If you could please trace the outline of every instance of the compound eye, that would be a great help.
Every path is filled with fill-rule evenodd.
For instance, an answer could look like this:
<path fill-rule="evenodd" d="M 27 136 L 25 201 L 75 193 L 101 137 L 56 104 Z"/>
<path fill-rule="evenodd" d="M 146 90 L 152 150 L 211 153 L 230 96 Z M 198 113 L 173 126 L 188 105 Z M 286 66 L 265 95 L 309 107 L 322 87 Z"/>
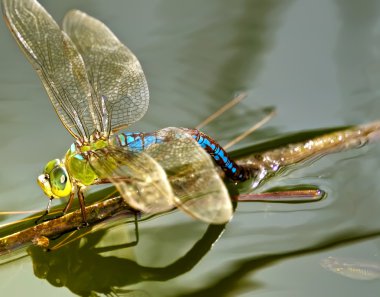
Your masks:
<path fill-rule="evenodd" d="M 65 184 L 67 180 L 67 176 L 64 174 L 62 174 L 60 180 L 60 182 L 61 184 Z"/>
<path fill-rule="evenodd" d="M 51 171 L 58 166 L 60 166 L 60 161 L 59 159 L 55 159 L 50 161 L 46 164 L 46 165 L 43 171 L 44 174 L 50 174 Z"/>
<path fill-rule="evenodd" d="M 53 194 L 59 197 L 65 197 L 69 195 L 71 191 L 72 187 L 71 183 L 68 177 L 68 174 L 65 168 L 60 166 L 56 166 L 53 170 L 52 169 L 49 176 L 50 180 L 51 189 Z"/>

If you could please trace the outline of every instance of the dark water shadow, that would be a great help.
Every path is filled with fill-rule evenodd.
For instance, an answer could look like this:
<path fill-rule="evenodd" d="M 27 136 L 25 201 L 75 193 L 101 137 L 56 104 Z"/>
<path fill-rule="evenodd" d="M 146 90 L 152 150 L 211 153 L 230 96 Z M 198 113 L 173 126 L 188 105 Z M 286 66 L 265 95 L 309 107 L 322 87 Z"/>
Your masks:
<path fill-rule="evenodd" d="M 33 262 L 34 274 L 38 277 L 46 280 L 52 285 L 56 287 L 66 287 L 72 292 L 81 296 L 89 296 L 94 292 L 105 294 L 109 294 L 117 291 L 116 287 L 122 287 L 127 286 L 145 281 L 166 281 L 190 271 L 208 252 L 224 230 L 226 225 L 210 225 L 200 240 L 196 242 L 186 254 L 165 267 L 149 267 L 140 265 L 135 261 L 121 257 L 111 256 L 104 256 L 100 253 L 114 251 L 129 247 L 129 243 L 112 246 L 105 248 L 96 248 L 95 245 L 99 243 L 107 231 L 104 230 L 93 233 L 85 237 L 85 244 L 81 246 L 80 241 L 77 240 L 53 252 L 46 252 L 38 247 L 32 246 L 27 250 Z"/>
<path fill-rule="evenodd" d="M 191 248 L 188 252 L 170 264 L 163 267 L 151 267 L 140 265 L 136 261 L 118 256 L 105 256 L 100 253 L 115 251 L 128 246 L 129 244 L 112 246 L 105 248 L 98 248 L 94 246 L 100 242 L 107 231 L 103 230 L 86 236 L 85 244 L 81 246 L 79 240 L 53 252 L 45 252 L 41 249 L 33 246 L 29 248 L 28 252 L 32 259 L 34 272 L 37 277 L 45 279 L 52 285 L 56 287 L 65 287 L 75 294 L 82 296 L 89 296 L 95 292 L 105 294 L 127 292 L 119 288 L 136 284 L 146 281 L 156 281 L 165 282 L 191 271 L 210 250 L 225 229 L 225 225 L 210 225 L 204 234 Z M 235 291 L 237 287 L 241 287 L 240 282 L 249 274 L 252 278 L 252 273 L 291 258 L 303 256 L 342 246 L 353 244 L 362 241 L 375 238 L 380 236 L 380 230 L 364 233 L 360 230 L 347 230 L 338 234 L 334 234 L 314 245 L 290 251 L 257 256 L 234 262 L 234 270 L 228 269 L 221 278 L 213 278 L 212 284 L 188 294 L 175 294 L 171 296 L 231 296 L 231 292 Z M 251 291 L 259 289 L 262 284 L 252 281 L 249 287 Z"/>
<path fill-rule="evenodd" d="M 252 273 L 292 258 L 304 256 L 323 251 L 367 240 L 376 238 L 380 236 L 380 230 L 376 230 L 365 234 L 360 230 L 348 230 L 339 234 L 335 234 L 328 237 L 317 244 L 312 246 L 283 253 L 274 253 L 245 259 L 239 263 L 237 262 L 233 271 L 228 271 L 225 276 L 215 280 L 212 285 L 201 289 L 191 293 L 172 296 L 190 297 L 191 296 L 230 296 L 235 291 L 237 287 L 241 287 L 241 281 L 249 274 L 252 279 Z M 251 282 L 250 291 L 258 290 L 263 286 L 258 282 Z"/>

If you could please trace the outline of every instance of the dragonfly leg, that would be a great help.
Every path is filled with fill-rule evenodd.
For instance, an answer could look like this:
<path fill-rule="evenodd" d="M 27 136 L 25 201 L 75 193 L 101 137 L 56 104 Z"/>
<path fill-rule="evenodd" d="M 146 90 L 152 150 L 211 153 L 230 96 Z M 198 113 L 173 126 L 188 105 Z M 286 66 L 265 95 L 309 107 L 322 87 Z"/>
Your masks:
<path fill-rule="evenodd" d="M 114 176 L 113 175 L 112 180 L 116 181 L 133 182 L 131 178 L 127 177 L 119 176 Z M 94 185 L 109 184 L 113 182 L 110 179 L 104 178 L 103 179 L 99 179 L 95 182 L 92 184 Z"/>
<path fill-rule="evenodd" d="M 42 220 L 50 211 L 51 203 L 53 199 L 51 196 L 51 199 L 50 197 L 45 211 L 43 215 L 42 215 L 38 218 L 35 220 L 35 224 L 38 224 L 44 220 Z"/>
<path fill-rule="evenodd" d="M 66 214 L 67 212 L 71 207 L 72 203 L 74 199 L 75 193 L 74 189 L 70 194 L 69 200 L 64 209 L 62 212 L 62 214 L 57 217 L 59 217 Z M 49 214 L 51 206 L 52 200 L 55 199 L 51 197 L 50 199 L 49 197 L 49 201 L 45 211 L 43 215 L 36 220 L 35 223 L 37 224 L 45 220 L 42 220 L 47 214 Z M 55 218 L 57 218 L 56 216 Z"/>
<path fill-rule="evenodd" d="M 94 185 L 99 185 L 112 183 L 109 179 L 103 178 L 105 179 L 99 179 L 94 182 Z"/>
<path fill-rule="evenodd" d="M 130 242 L 104 247 L 95 248 L 96 253 L 101 253 L 110 251 L 114 251 L 117 249 L 129 248 L 135 246 L 139 243 L 139 234 L 138 225 L 139 219 L 141 214 L 140 211 L 135 210 L 131 210 L 134 212 L 134 221 L 133 221 L 135 229 L 135 240 Z"/>
<path fill-rule="evenodd" d="M 64 209 L 62 213 L 63 213 L 64 216 L 70 208 L 71 208 L 73 200 L 74 200 L 75 192 L 73 189 L 72 192 L 70 194 L 69 200 Z"/>
<path fill-rule="evenodd" d="M 87 221 L 87 219 L 85 205 L 84 193 L 85 187 L 79 187 L 78 190 L 77 194 L 79 202 L 82 215 L 83 220 L 83 224 L 84 226 L 88 226 L 89 225 Z"/>

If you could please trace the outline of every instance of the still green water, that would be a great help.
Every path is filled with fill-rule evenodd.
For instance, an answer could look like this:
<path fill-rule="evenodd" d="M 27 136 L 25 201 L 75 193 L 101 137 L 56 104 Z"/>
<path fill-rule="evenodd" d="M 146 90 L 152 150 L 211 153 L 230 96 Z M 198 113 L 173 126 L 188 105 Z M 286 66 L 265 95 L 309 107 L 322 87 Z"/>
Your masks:
<path fill-rule="evenodd" d="M 239 146 L 243 147 L 291 132 L 364 123 L 380 118 L 380 1 L 333 0 L 265 1 L 244 0 L 186 1 L 163 0 L 151 1 L 41 1 L 42 5 L 59 21 L 70 8 L 80 9 L 105 22 L 118 37 L 133 50 L 144 68 L 151 92 L 151 102 L 148 114 L 132 129 L 147 131 L 169 126 L 193 127 L 227 101 L 238 91 L 247 90 L 250 94 L 244 102 L 204 130 L 223 144 L 259 120 L 254 111 L 267 106 L 275 106 L 279 113 L 271 122 Z M 269 186 L 313 184 L 328 192 L 325 200 L 311 204 L 240 203 L 233 219 L 226 227 L 212 227 L 192 220 L 179 211 L 141 223 L 139 227 L 140 241 L 136 247 L 125 249 L 110 248 L 105 252 L 95 248 L 119 245 L 134 240 L 133 227 L 124 225 L 96 232 L 87 238 L 53 253 L 45 254 L 36 249 L 30 249 L 31 256 L 0 266 L 0 288 L 3 296 L 69 296 L 75 293 L 85 296 L 106 293 L 114 287 L 129 291 L 127 296 L 377 296 L 380 289 L 380 224 L 379 143 L 354 150 L 326 156 L 311 164 L 306 164 L 275 178 Z M 5 25 L 0 23 L 0 138 L 0 210 L 44 209 L 46 200 L 35 181 L 47 160 L 63 156 L 72 140 L 59 121 L 36 75 L 10 35 Z M 330 256 L 355 263 L 372 263 L 344 277 L 327 270 L 321 265 Z M 3 223 L 13 221 L 19 217 L 1 217 Z M 365 276 L 371 273 L 373 280 Z"/>

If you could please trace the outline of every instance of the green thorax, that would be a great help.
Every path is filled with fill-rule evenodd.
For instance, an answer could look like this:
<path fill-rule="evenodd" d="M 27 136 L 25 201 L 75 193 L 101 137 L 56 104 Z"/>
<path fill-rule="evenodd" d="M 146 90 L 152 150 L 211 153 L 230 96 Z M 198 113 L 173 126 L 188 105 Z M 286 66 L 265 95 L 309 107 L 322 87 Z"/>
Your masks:
<path fill-rule="evenodd" d="M 78 147 L 73 143 L 70 147 L 65 156 L 65 166 L 70 176 L 70 178 L 75 180 L 79 183 L 86 186 L 93 184 L 98 177 L 96 173 L 93 170 L 86 158 L 85 153 L 89 151 L 94 151 L 108 146 L 108 142 L 105 140 L 98 140 L 92 143 Z"/>

